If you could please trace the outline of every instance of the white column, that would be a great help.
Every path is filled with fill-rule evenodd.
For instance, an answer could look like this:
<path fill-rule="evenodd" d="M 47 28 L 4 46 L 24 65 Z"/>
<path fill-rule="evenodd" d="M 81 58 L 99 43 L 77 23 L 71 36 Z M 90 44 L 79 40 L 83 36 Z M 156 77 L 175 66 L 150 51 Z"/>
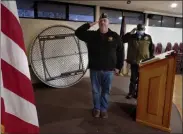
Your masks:
<path fill-rule="evenodd" d="M 96 6 L 95 17 L 96 21 L 99 20 L 100 14 L 100 6 Z"/>
<path fill-rule="evenodd" d="M 149 19 L 148 16 L 147 18 L 148 14 L 145 14 L 145 26 L 148 26 L 149 24 Z"/>
<path fill-rule="evenodd" d="M 148 14 L 145 14 L 145 25 L 146 29 L 145 32 L 148 33 L 149 20 L 148 16 L 147 18 Z"/>

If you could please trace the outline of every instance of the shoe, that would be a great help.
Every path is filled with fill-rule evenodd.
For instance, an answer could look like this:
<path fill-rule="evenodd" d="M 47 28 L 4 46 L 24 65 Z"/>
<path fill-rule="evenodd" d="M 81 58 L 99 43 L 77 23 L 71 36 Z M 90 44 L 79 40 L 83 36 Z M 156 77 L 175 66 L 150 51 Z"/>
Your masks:
<path fill-rule="evenodd" d="M 108 113 L 106 112 L 101 112 L 101 118 L 107 119 L 108 117 Z"/>
<path fill-rule="evenodd" d="M 132 94 L 128 94 L 126 97 L 126 99 L 130 99 L 134 96 Z"/>
<path fill-rule="evenodd" d="M 100 117 L 100 110 L 98 110 L 94 109 L 92 112 L 93 117 L 98 118 Z"/>

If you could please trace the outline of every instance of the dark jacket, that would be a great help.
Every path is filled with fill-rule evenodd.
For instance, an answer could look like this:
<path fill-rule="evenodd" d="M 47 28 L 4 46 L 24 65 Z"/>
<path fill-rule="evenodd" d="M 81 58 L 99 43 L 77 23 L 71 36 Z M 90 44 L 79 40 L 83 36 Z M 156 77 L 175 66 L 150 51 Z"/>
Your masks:
<path fill-rule="evenodd" d="M 140 40 L 135 32 L 135 34 L 128 33 L 123 36 L 122 37 L 123 43 L 128 43 L 127 56 L 127 62 L 130 64 L 139 64 L 140 60 L 143 60 L 149 58 L 153 56 L 154 50 L 153 43 L 150 35 L 146 34 L 144 34 L 141 38 Z"/>
<path fill-rule="evenodd" d="M 85 42 L 86 42 L 88 50 L 89 62 L 89 68 L 95 70 L 103 70 L 110 71 L 114 70 L 114 68 L 121 70 L 124 60 L 124 48 L 119 35 L 117 33 L 110 30 L 105 34 L 100 33 L 100 31 L 99 30 L 95 31 L 89 31 L 90 25 L 91 24 L 87 23 L 78 28 L 75 32 L 75 35 L 81 40 Z"/>

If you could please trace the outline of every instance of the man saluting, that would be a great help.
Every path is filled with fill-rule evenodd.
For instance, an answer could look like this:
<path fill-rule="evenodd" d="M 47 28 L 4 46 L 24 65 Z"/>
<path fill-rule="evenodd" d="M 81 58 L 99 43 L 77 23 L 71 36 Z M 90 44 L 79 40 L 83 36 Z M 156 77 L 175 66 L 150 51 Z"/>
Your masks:
<path fill-rule="evenodd" d="M 127 96 L 126 97 L 127 99 L 131 99 L 132 97 L 137 98 L 138 87 L 137 89 L 137 87 L 139 74 L 138 73 L 139 66 L 137 65 L 139 64 L 141 60 L 146 60 L 144 59 L 152 58 L 153 57 L 154 49 L 152 40 L 151 36 L 145 33 L 145 26 L 141 24 L 138 24 L 136 29 L 135 27 L 131 32 L 127 33 L 123 36 L 122 37 L 123 43 L 128 43 L 127 58 L 127 64 L 128 62 L 131 66 L 131 75 L 129 88 L 129 92 Z M 135 32 L 136 30 L 136 34 Z"/>
<path fill-rule="evenodd" d="M 75 31 L 75 35 L 81 40 L 85 42 L 86 42 L 88 48 L 89 66 L 90 72 L 90 76 L 92 88 L 93 102 L 94 106 L 93 108 L 93 112 L 92 112 L 94 117 L 98 117 L 107 118 L 108 116 L 107 111 L 110 92 L 113 76 L 115 70 L 115 74 L 119 74 L 123 66 L 124 58 L 124 48 L 119 35 L 115 32 L 108 28 L 109 24 L 109 22 L 108 18 L 106 14 L 102 13 L 100 17 L 99 21 L 91 23 L 87 23 L 81 26 Z M 100 28 L 96 31 L 89 31 L 89 28 L 98 23 Z"/>

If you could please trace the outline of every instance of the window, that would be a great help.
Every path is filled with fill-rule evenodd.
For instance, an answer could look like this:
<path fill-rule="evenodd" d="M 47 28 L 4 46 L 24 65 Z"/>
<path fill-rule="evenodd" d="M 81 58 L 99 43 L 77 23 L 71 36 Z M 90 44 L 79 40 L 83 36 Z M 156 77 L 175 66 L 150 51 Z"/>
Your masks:
<path fill-rule="evenodd" d="M 173 17 L 163 16 L 162 25 L 162 27 L 169 27 L 173 28 L 175 24 L 175 18 Z"/>
<path fill-rule="evenodd" d="M 182 28 L 183 27 L 182 22 L 182 18 L 176 18 L 176 19 L 175 27 L 178 28 Z"/>
<path fill-rule="evenodd" d="M 54 4 L 56 3 L 50 3 L 52 4 L 48 3 L 38 2 L 37 6 L 38 14 L 37 13 L 39 19 L 40 18 L 45 18 L 60 19 L 66 19 L 66 5 L 60 4 L 61 3 Z"/>
<path fill-rule="evenodd" d="M 16 3 L 17 3 L 18 13 L 19 17 L 34 18 L 34 4 L 33 0 L 17 0 Z"/>
<path fill-rule="evenodd" d="M 94 20 L 94 12 L 95 8 L 94 7 L 84 6 L 73 5 L 69 5 L 69 20 L 78 21 L 94 22 L 95 18 Z"/>
<path fill-rule="evenodd" d="M 158 15 L 154 15 L 150 14 L 148 15 L 149 21 L 149 26 L 160 27 L 161 27 L 161 23 L 162 21 L 161 20 L 162 16 Z"/>
<path fill-rule="evenodd" d="M 105 13 L 108 15 L 109 21 L 110 23 L 115 24 L 121 24 L 122 20 L 122 11 L 120 11 L 109 9 L 105 9 L 101 8 L 100 10 L 100 14 Z"/>
<path fill-rule="evenodd" d="M 144 14 L 143 13 L 129 12 L 123 12 L 123 16 L 125 16 L 125 23 L 128 24 L 144 24 Z"/>

